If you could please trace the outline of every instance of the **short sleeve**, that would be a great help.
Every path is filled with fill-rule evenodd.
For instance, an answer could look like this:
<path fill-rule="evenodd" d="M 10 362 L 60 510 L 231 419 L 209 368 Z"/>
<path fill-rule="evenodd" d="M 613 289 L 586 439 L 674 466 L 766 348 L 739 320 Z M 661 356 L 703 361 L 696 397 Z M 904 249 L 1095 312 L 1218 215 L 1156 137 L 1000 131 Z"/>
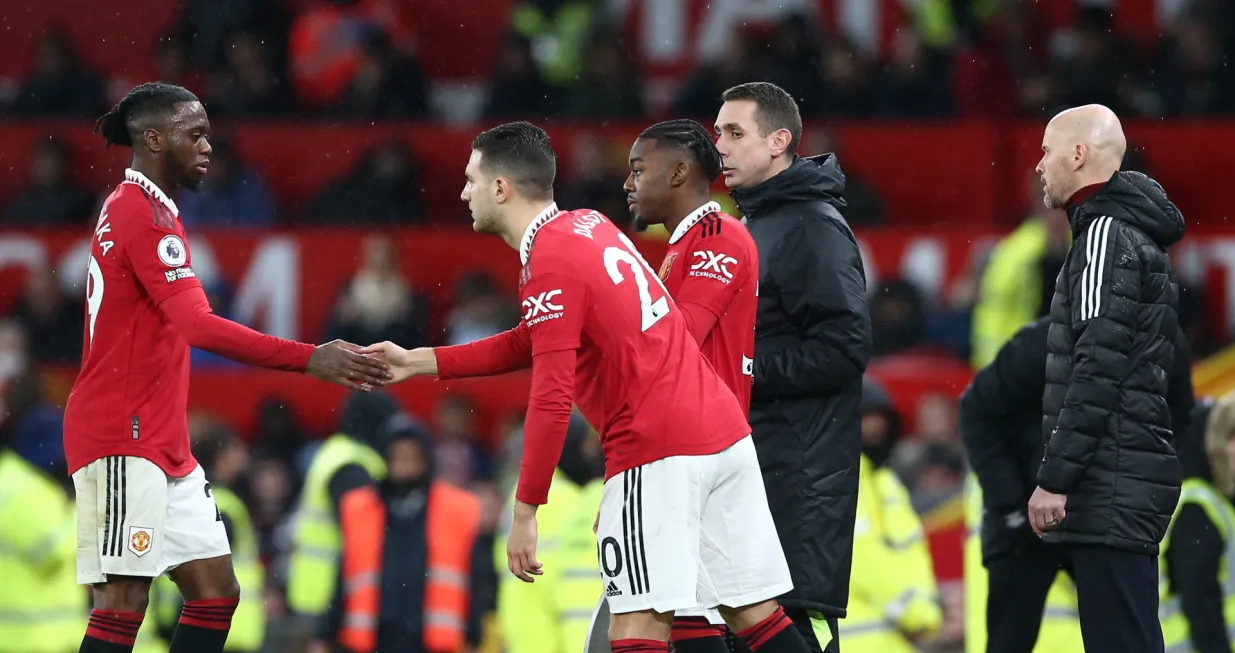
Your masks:
<path fill-rule="evenodd" d="M 141 206 L 141 200 L 127 203 L 125 207 L 123 242 L 125 254 L 130 269 L 156 305 L 182 291 L 202 286 L 191 267 L 191 258 L 185 235 L 176 218 L 156 200 L 148 199 L 149 206 Z"/>
<path fill-rule="evenodd" d="M 576 275 L 572 275 L 551 265 L 552 261 L 532 261 L 533 270 L 520 290 L 521 306 L 523 313 L 522 321 L 530 332 L 533 356 L 549 352 L 579 349 L 582 332 L 590 302 L 588 285 Z"/>
<path fill-rule="evenodd" d="M 744 286 L 750 275 L 749 269 L 756 264 L 744 243 L 734 236 L 727 236 L 727 231 L 718 236 L 695 241 L 688 255 L 688 268 L 680 287 L 675 294 L 675 302 L 699 305 L 719 317 L 724 314 L 737 291 Z"/>

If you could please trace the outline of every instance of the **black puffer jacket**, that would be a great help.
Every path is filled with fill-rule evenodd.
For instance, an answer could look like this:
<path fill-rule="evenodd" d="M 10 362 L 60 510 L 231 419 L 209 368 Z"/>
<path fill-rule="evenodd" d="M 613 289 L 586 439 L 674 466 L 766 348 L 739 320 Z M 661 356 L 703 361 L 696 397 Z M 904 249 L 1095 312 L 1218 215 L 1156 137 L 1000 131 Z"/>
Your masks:
<path fill-rule="evenodd" d="M 977 372 L 959 400 L 959 425 L 969 462 L 979 481 L 983 495 L 982 554 L 984 563 L 1002 556 L 1038 550 L 1043 544 L 1032 531 L 1027 517 L 1027 504 L 1036 485 L 1036 476 L 1044 454 L 1044 445 L 1041 432 L 1045 363 L 1047 358 L 1049 318 L 1043 317 L 1023 327 L 1000 349 L 992 362 Z M 1175 339 L 1175 364 L 1169 372 L 1167 401 L 1176 438 L 1187 431 L 1194 402 L 1191 378 L 1191 354 L 1186 338 L 1180 330 Z"/>
<path fill-rule="evenodd" d="M 753 189 L 733 192 L 759 251 L 760 280 L 750 422 L 772 512 L 795 586 L 780 602 L 787 607 L 815 610 L 831 617 L 844 617 L 848 599 L 859 472 L 862 381 L 872 346 L 864 270 L 855 238 L 842 216 L 844 177 L 832 154 L 796 160 L 789 168 Z"/>
<path fill-rule="evenodd" d="M 1139 553 L 1156 554 L 1179 496 L 1182 473 L 1171 443 L 1171 418 L 1167 403 L 1168 373 L 1174 363 L 1178 291 L 1166 248 L 1183 238 L 1184 218 L 1155 181 L 1137 172 L 1118 172 L 1092 196 L 1067 210 L 1075 240 L 1058 279 L 1050 313 L 1043 428 L 1047 448 L 1036 479 L 1043 489 L 1068 496 L 1065 520 L 1043 538 L 1048 542 L 1100 544 Z"/>

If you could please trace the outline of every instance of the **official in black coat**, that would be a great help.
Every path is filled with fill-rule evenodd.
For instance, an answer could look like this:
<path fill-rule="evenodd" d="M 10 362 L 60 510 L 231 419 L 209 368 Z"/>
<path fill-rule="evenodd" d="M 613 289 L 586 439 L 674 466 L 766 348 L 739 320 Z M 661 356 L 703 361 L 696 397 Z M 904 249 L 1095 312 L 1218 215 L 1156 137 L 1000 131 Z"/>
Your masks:
<path fill-rule="evenodd" d="M 1038 486 L 1029 502 L 1029 522 L 1047 543 L 1066 545 L 1075 571 L 1082 633 L 1087 652 L 1158 653 L 1164 649 L 1158 617 L 1157 551 L 1179 496 L 1182 477 L 1178 459 L 1171 445 L 1171 416 L 1166 402 L 1168 370 L 1174 365 L 1178 290 L 1166 249 L 1184 237 L 1184 219 L 1158 183 L 1139 173 L 1118 171 L 1127 145 L 1117 117 L 1106 107 L 1092 105 L 1062 112 L 1047 125 L 1038 172 L 1043 176 L 1047 206 L 1066 208 L 1074 239 L 1052 299 L 1043 409 L 1044 458 L 1037 475 Z"/>
<path fill-rule="evenodd" d="M 814 650 L 838 650 L 835 619 L 846 615 L 859 475 L 862 380 L 873 347 L 864 272 L 856 239 L 842 216 L 844 176 L 833 154 L 798 159 L 794 152 L 802 134 L 797 105 L 785 91 L 769 83 L 750 83 L 727 90 L 717 123 L 725 179 L 758 247 L 760 263 L 759 297 L 750 420 L 772 512 L 795 586 L 779 600 Z"/>
<path fill-rule="evenodd" d="M 981 536 L 983 565 L 988 569 L 989 592 L 986 613 L 987 650 L 991 653 L 1031 653 L 1036 645 L 1047 595 L 1059 568 L 1071 569 L 1071 560 L 1060 548 L 1044 544 L 1031 529 L 1026 513 L 1043 455 L 1041 398 L 1044 390 L 1049 317 L 1042 317 L 1019 330 L 999 351 L 993 362 L 979 370 L 959 400 L 960 433 L 971 465 L 982 489 L 983 509 Z M 1193 401 L 1190 351 L 1181 331 L 1175 338 L 1175 364 L 1170 370 L 1167 400 L 1174 430 L 1182 434 L 1188 430 Z"/>

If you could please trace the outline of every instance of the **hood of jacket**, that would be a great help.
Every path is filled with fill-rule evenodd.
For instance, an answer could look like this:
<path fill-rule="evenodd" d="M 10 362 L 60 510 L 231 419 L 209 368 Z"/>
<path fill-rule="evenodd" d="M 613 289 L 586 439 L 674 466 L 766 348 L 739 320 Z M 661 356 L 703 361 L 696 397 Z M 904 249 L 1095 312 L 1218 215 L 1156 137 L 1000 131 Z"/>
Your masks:
<path fill-rule="evenodd" d="M 807 201 L 824 201 L 842 212 L 846 205 L 843 195 L 845 187 L 845 177 L 834 154 L 830 153 L 811 157 L 797 158 L 788 168 L 753 188 L 733 190 L 731 194 L 740 211 L 749 219 L 756 219 L 781 205 Z"/>
<path fill-rule="evenodd" d="M 1164 248 L 1168 247 L 1181 240 L 1185 232 L 1185 221 L 1180 211 L 1169 199 L 1160 184 L 1142 173 L 1130 171 L 1118 171 L 1093 197 L 1067 210 L 1074 235 L 1085 229 L 1098 216 L 1109 216 L 1135 226 Z"/>
<path fill-rule="evenodd" d="M 894 405 L 891 396 L 883 385 L 867 376 L 863 381 L 860 409 L 863 416 L 874 414 L 884 417 L 888 424 L 888 430 L 883 441 L 878 443 L 869 443 L 864 440 L 861 444 L 862 453 L 866 455 L 876 467 L 883 467 L 888 461 L 901 437 L 901 418 Z"/>

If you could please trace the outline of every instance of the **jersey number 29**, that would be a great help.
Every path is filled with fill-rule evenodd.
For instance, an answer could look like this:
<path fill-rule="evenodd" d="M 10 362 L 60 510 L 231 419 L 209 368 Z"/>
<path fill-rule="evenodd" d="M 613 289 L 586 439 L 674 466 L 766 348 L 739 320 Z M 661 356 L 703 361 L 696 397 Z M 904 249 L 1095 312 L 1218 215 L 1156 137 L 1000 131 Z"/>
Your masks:
<path fill-rule="evenodd" d="M 638 292 L 641 309 L 641 331 L 645 332 L 669 313 L 668 293 L 658 277 L 651 269 L 626 235 L 619 232 L 618 236 L 624 247 L 607 247 L 604 251 L 604 262 L 606 270 L 614 284 L 620 284 L 626 279 L 617 264 L 624 263 L 630 268 Z M 648 278 L 650 275 L 663 295 L 656 300 L 652 300 Z"/>

